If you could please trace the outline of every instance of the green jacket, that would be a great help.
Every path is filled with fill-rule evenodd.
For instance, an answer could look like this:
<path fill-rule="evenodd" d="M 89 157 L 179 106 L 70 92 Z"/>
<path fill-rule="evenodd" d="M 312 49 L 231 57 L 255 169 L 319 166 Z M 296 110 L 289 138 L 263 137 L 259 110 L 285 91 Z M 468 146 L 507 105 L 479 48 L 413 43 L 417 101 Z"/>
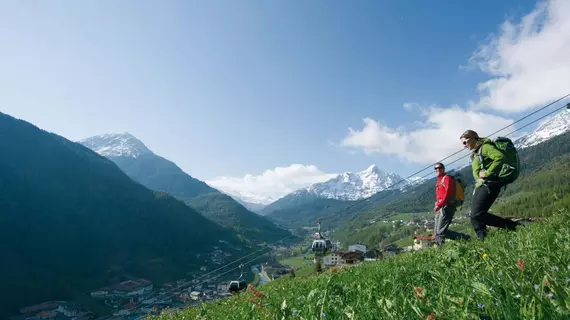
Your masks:
<path fill-rule="evenodd" d="M 485 178 L 492 177 L 496 177 L 500 171 L 505 160 L 503 153 L 495 147 L 491 140 L 487 138 L 483 138 L 482 143 L 479 148 L 473 150 L 473 154 L 472 169 L 474 178 L 476 182 L 475 187 L 478 187 L 483 184 L 484 180 L 479 177 L 479 174 L 481 170 L 481 166 L 478 154 L 480 147 L 482 152 L 483 162 L 485 169 Z"/>

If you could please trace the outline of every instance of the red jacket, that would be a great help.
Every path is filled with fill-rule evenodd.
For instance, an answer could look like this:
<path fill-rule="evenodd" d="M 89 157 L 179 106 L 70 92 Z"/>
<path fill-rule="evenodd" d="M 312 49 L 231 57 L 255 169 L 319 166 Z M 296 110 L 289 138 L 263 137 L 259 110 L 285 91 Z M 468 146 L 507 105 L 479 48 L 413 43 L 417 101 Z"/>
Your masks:
<path fill-rule="evenodd" d="M 455 180 L 447 175 L 442 176 L 444 177 L 438 176 L 436 187 L 436 204 L 437 210 L 447 205 L 447 202 L 452 198 L 455 193 Z"/>

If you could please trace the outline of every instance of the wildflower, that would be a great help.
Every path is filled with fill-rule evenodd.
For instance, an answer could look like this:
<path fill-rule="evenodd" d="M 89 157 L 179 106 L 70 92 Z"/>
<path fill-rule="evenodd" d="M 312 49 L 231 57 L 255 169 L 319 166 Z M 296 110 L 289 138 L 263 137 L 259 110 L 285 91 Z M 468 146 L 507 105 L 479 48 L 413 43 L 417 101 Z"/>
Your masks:
<path fill-rule="evenodd" d="M 544 278 L 543 280 L 543 284 L 546 285 L 550 284 L 549 283 L 548 279 Z"/>
<path fill-rule="evenodd" d="M 325 318 L 326 316 L 327 315 L 323 312 L 321 312 L 321 318 Z"/>
<path fill-rule="evenodd" d="M 522 271 L 524 270 L 525 265 L 525 261 L 521 259 L 518 259 L 517 264 L 517 268 Z"/>
<path fill-rule="evenodd" d="M 489 289 L 490 292 L 494 292 L 493 288 L 491 286 Z"/>
<path fill-rule="evenodd" d="M 481 256 L 485 259 L 488 258 L 489 255 L 486 253 L 485 253 Z"/>
<path fill-rule="evenodd" d="M 435 320 L 436 318 L 436 314 L 435 312 L 430 314 L 429 314 L 426 319 L 429 320 Z"/>
<path fill-rule="evenodd" d="M 509 240 L 509 244 L 512 245 L 514 244 L 513 240 Z"/>
<path fill-rule="evenodd" d="M 538 290 L 539 289 L 539 285 L 535 284 L 534 286 L 535 290 Z"/>
<path fill-rule="evenodd" d="M 560 269 L 556 266 L 554 266 L 553 269 L 554 271 L 558 271 Z"/>
<path fill-rule="evenodd" d="M 292 313 L 294 316 L 299 314 L 301 312 L 299 310 L 295 309 L 294 309 L 293 308 Z"/>
<path fill-rule="evenodd" d="M 425 299 L 425 296 L 423 294 L 423 290 L 425 290 L 421 287 L 419 287 L 413 286 L 413 290 L 414 288 L 416 298 L 421 299 Z"/>
<path fill-rule="evenodd" d="M 517 299 L 520 299 L 521 295 L 519 294 L 515 295 L 516 300 Z"/>
<path fill-rule="evenodd" d="M 485 306 L 485 305 L 481 303 L 477 303 L 477 305 L 479 309 L 483 309 Z"/>
<path fill-rule="evenodd" d="M 552 292 L 548 294 L 548 297 L 553 298 L 554 296 L 554 295 Z"/>
<path fill-rule="evenodd" d="M 567 279 L 567 283 L 570 283 L 570 277 Z"/>

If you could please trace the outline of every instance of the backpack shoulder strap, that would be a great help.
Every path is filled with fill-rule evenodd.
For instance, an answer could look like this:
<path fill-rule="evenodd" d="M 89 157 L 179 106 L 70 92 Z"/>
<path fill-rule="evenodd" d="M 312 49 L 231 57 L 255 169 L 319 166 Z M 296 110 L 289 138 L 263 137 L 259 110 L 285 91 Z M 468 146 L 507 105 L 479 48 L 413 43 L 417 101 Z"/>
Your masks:
<path fill-rule="evenodd" d="M 441 178 L 441 183 L 439 183 L 443 186 L 445 186 L 444 181 L 445 177 L 448 176 L 447 173 Z"/>
<path fill-rule="evenodd" d="M 480 166 L 482 170 L 485 170 L 484 165 L 483 159 L 482 152 L 483 145 L 481 145 L 478 150 L 477 153 L 478 158 L 480 163 Z"/>

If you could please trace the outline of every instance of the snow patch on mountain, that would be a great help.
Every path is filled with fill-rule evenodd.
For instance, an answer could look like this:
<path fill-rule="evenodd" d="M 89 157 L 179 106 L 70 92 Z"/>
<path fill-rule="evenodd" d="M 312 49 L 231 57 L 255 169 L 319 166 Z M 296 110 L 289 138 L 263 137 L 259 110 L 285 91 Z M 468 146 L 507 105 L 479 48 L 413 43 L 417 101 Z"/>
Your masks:
<path fill-rule="evenodd" d="M 570 130 L 570 109 L 566 109 L 561 112 L 543 122 L 533 133 L 529 134 L 518 139 L 514 142 L 515 146 L 520 149 L 526 148 L 540 143 L 562 134 Z"/>
<path fill-rule="evenodd" d="M 114 157 L 123 156 L 136 158 L 145 154 L 152 154 L 152 152 L 138 139 L 129 133 L 115 133 L 111 134 L 107 134 L 90 137 L 78 142 L 103 156 L 108 157 Z"/>
<path fill-rule="evenodd" d="M 322 183 L 315 183 L 306 188 L 295 191 L 292 195 L 305 193 L 306 192 L 316 195 L 317 197 L 324 198 L 348 201 L 352 201 L 367 198 L 383 190 L 394 187 L 401 188 L 412 183 L 418 183 L 419 178 L 407 180 L 394 173 L 388 173 L 379 169 L 376 165 L 372 165 L 364 171 L 355 173 L 347 172 L 340 174 L 334 178 Z"/>

